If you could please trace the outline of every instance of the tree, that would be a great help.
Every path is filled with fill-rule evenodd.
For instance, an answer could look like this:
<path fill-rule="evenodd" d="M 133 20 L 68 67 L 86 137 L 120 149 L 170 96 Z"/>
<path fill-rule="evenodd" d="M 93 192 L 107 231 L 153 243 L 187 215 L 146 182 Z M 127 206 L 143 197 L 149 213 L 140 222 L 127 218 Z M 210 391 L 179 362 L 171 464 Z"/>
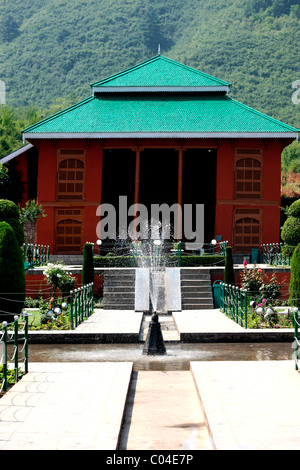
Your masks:
<path fill-rule="evenodd" d="M 19 35 L 19 28 L 18 23 L 17 23 L 12 15 L 2 15 L 0 22 L 0 38 L 3 41 L 9 42 Z"/>
<path fill-rule="evenodd" d="M 294 306 L 299 307 L 300 307 L 300 242 L 295 249 L 293 253 L 292 259 L 291 262 L 291 273 L 289 289 L 289 303 Z"/>
<path fill-rule="evenodd" d="M 22 252 L 12 228 L 7 222 L 0 222 L 0 295 L 1 299 L 0 304 L 0 321 L 6 321 L 11 322 L 15 314 L 20 314 L 24 305 L 26 285 L 25 282 L 25 275 Z"/>
<path fill-rule="evenodd" d="M 8 199 L 12 201 L 17 204 L 21 201 L 24 190 L 24 183 L 22 180 L 22 174 L 17 168 L 17 163 L 12 161 L 7 165 L 2 165 L 0 169 L 0 199 Z"/>
<path fill-rule="evenodd" d="M 7 222 L 11 226 L 14 231 L 19 246 L 22 246 L 24 242 L 24 231 L 21 223 L 19 217 L 19 210 L 17 205 L 12 201 L 5 199 L 0 199 L 0 222 L 3 221 Z"/>
<path fill-rule="evenodd" d="M 93 248 L 92 244 L 88 243 L 87 242 L 84 246 L 83 258 L 82 275 L 82 284 L 85 285 L 94 282 L 94 275 L 93 254 Z"/>
<path fill-rule="evenodd" d="M 233 264 L 232 252 L 232 248 L 230 247 L 226 247 L 225 267 L 224 274 L 224 283 L 227 284 L 234 285 L 235 283 L 235 278 Z"/>
<path fill-rule="evenodd" d="M 36 228 L 37 221 L 39 218 L 46 217 L 45 211 L 42 207 L 42 205 L 38 203 L 34 200 L 28 200 L 23 208 L 20 208 L 20 220 L 23 225 L 24 230 L 26 238 L 26 242 L 32 244 L 35 242 Z"/>

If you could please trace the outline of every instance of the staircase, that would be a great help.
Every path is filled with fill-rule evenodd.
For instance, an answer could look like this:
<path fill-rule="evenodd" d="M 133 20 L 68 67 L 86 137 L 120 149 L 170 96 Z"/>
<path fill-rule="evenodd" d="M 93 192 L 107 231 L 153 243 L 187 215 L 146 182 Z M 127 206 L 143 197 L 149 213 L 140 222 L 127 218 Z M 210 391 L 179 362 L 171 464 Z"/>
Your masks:
<path fill-rule="evenodd" d="M 188 269 L 181 268 L 181 286 L 182 306 L 182 310 L 203 309 L 212 309 L 214 308 L 210 274 L 209 269 L 196 269 L 194 268 Z"/>
<path fill-rule="evenodd" d="M 125 268 L 127 269 L 114 269 L 106 271 L 104 277 L 103 304 L 103 309 L 124 310 L 135 310 L 135 269 Z"/>

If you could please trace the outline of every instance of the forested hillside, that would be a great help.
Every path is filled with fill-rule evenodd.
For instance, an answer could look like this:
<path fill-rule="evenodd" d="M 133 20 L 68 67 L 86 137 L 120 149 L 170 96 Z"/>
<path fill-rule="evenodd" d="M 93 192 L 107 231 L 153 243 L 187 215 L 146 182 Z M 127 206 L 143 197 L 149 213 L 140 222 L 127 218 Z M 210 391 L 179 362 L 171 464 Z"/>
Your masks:
<path fill-rule="evenodd" d="M 299 56 L 300 32 L 300 0 L 184 0 L 83 0 L 0 0 L 0 79 L 6 83 L 6 103 L 15 106 L 34 104 L 41 109 L 48 108 L 57 98 L 69 96 L 73 101 L 90 95 L 89 84 L 156 55 L 159 43 L 162 54 L 232 83 L 231 96 L 292 125 L 300 127 L 299 106 L 292 103 L 293 83 L 300 79 Z"/>
<path fill-rule="evenodd" d="M 0 0 L 0 80 L 5 83 L 5 101 L 21 124 L 14 126 L 14 134 L 24 124 L 39 119 L 40 114 L 47 115 L 90 95 L 90 83 L 99 80 L 145 60 L 157 54 L 159 43 L 161 54 L 231 83 L 230 96 L 291 125 L 300 128 L 300 78 L 299 55 L 300 33 L 300 0 L 184 0 L 86 0 Z M 6 133 L 0 119 L 0 137 Z M 11 117 L 6 109 L 6 123 Z M 6 147 L 12 145 L 5 141 Z"/>

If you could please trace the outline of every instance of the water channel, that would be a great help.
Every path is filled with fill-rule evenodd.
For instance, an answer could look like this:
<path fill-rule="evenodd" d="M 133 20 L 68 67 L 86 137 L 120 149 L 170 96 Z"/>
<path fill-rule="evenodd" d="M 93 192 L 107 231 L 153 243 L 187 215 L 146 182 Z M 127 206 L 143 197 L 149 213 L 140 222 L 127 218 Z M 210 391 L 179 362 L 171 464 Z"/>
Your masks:
<path fill-rule="evenodd" d="M 252 361 L 275 360 L 291 360 L 293 357 L 293 342 L 285 343 L 193 343 L 189 344 L 175 343 L 166 343 L 167 353 L 162 356 L 145 356 L 142 354 L 143 344 L 76 344 L 72 345 L 68 344 L 45 344 L 41 345 L 35 344 L 31 344 L 29 348 L 29 362 L 117 362 L 128 361 L 134 363 L 134 370 L 189 370 L 190 366 L 190 361 Z"/>

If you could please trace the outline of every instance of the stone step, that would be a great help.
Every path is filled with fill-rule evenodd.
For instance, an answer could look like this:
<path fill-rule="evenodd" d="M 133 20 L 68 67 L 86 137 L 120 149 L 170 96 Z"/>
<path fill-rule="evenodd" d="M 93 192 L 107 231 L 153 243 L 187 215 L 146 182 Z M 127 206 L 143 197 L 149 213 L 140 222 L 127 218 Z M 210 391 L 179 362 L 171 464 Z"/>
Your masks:
<path fill-rule="evenodd" d="M 124 310 L 134 310 L 135 306 L 135 271 L 128 271 L 124 269 L 114 270 L 105 272 L 104 280 L 103 301 L 103 309 Z"/>
<path fill-rule="evenodd" d="M 212 292 L 212 289 L 210 285 L 202 285 L 198 286 L 184 286 L 184 289 L 182 289 L 182 292 Z"/>
<path fill-rule="evenodd" d="M 104 282 L 104 286 L 111 287 L 116 287 L 125 286 L 134 290 L 135 286 L 135 281 L 126 281 L 118 280 L 112 281 L 114 280 L 108 281 L 105 280 Z"/>
<path fill-rule="evenodd" d="M 213 298 L 212 293 L 210 292 L 192 292 L 186 293 L 188 292 L 183 292 L 182 295 L 182 299 L 202 298 L 209 299 Z"/>
<path fill-rule="evenodd" d="M 134 304 L 116 304 L 106 303 L 108 304 L 103 304 L 103 309 L 106 310 L 134 310 Z"/>
<path fill-rule="evenodd" d="M 118 303 L 121 299 L 123 301 L 121 302 L 130 301 L 134 301 L 135 297 L 135 293 L 114 292 L 112 293 L 108 293 L 110 294 L 105 297 L 109 298 L 109 301 L 118 300 Z"/>
<path fill-rule="evenodd" d="M 104 286 L 104 292 L 108 293 L 107 294 L 115 292 L 135 293 L 135 288 L 131 286 L 123 286 L 125 285 L 120 283 L 119 285 L 114 285 Z"/>
<path fill-rule="evenodd" d="M 193 281 L 181 281 L 181 289 L 186 290 L 184 289 L 203 288 L 212 288 L 211 283 L 210 281 L 204 281 L 200 282 L 195 280 Z"/>
<path fill-rule="evenodd" d="M 193 310 L 212 309 L 214 308 L 212 304 L 210 303 L 206 303 L 208 304 L 200 304 L 202 305 L 196 304 L 183 304 L 182 306 L 182 310 Z"/>

